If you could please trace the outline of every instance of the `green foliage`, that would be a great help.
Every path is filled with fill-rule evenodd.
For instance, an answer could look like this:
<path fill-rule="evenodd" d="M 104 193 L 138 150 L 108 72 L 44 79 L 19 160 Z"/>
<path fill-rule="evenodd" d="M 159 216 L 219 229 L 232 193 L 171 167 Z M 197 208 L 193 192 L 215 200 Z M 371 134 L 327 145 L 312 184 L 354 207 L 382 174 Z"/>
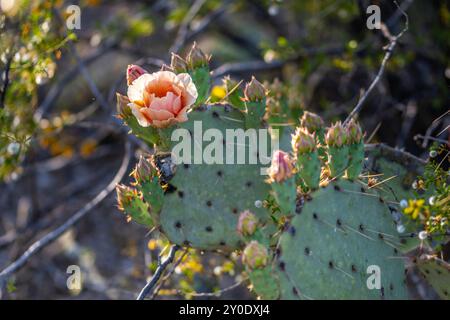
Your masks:
<path fill-rule="evenodd" d="M 37 90 L 38 86 L 45 83 L 54 76 L 56 68 L 55 60 L 60 59 L 62 52 L 62 48 L 66 42 L 75 39 L 72 34 L 66 37 L 62 36 L 56 27 L 52 10 L 55 6 L 55 1 L 45 1 L 17 1 L 16 7 L 10 11 L 0 13 L 0 69 L 2 73 L 0 90 L 0 180 L 6 179 L 17 169 L 17 165 L 28 149 L 31 137 L 36 128 L 33 117 L 37 101 Z"/>

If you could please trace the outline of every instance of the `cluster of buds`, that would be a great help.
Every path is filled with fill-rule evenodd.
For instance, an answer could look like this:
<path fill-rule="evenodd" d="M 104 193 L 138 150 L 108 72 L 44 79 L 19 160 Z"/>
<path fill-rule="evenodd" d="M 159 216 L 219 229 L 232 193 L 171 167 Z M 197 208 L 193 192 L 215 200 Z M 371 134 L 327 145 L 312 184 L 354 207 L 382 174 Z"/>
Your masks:
<path fill-rule="evenodd" d="M 269 179 L 270 182 L 275 182 L 279 183 L 284 181 L 291 177 L 294 173 L 294 169 L 293 162 L 289 154 L 281 150 L 276 150 L 273 155 L 270 168 L 268 169 Z"/>
<path fill-rule="evenodd" d="M 363 136 L 362 130 L 359 124 L 353 119 L 351 119 L 349 123 L 348 123 L 346 127 L 348 140 L 348 144 L 354 144 L 362 142 Z"/>
<path fill-rule="evenodd" d="M 295 133 L 292 137 L 292 148 L 295 154 L 302 154 L 309 153 L 315 150 L 316 148 L 316 142 L 315 133 L 310 133 L 306 128 L 298 127 Z"/>
<path fill-rule="evenodd" d="M 268 261 L 268 257 L 269 257 L 267 248 L 258 242 L 253 240 L 246 246 L 243 252 L 242 256 L 242 260 L 243 264 L 247 266 L 251 270 L 259 269 L 263 268 L 267 265 Z"/>
<path fill-rule="evenodd" d="M 266 97 L 266 90 L 264 86 L 253 76 L 252 77 L 251 81 L 246 84 L 244 91 L 244 96 L 247 102 L 248 101 L 253 101 L 258 102 L 263 101 Z"/>
<path fill-rule="evenodd" d="M 211 56 L 206 55 L 197 45 L 195 41 L 190 50 L 185 59 L 184 59 L 176 53 L 172 53 L 171 58 L 171 63 L 170 67 L 174 72 L 178 73 L 182 73 L 198 68 L 207 67 L 209 63 Z"/>
<path fill-rule="evenodd" d="M 244 210 L 240 215 L 238 220 L 237 229 L 238 233 L 243 236 L 250 236 L 254 234 L 256 230 L 258 224 L 258 220 L 256 216 L 251 212 L 248 210 Z"/>
<path fill-rule="evenodd" d="M 347 131 L 344 127 L 341 122 L 336 122 L 335 124 L 331 126 L 328 130 L 325 138 L 327 145 L 333 147 L 337 147 L 337 148 L 341 147 L 347 143 Z"/>
<path fill-rule="evenodd" d="M 317 114 L 306 111 L 305 111 L 301 119 L 301 126 L 305 128 L 311 133 L 316 132 L 322 128 L 324 127 L 324 122 L 322 118 L 318 115 Z"/>

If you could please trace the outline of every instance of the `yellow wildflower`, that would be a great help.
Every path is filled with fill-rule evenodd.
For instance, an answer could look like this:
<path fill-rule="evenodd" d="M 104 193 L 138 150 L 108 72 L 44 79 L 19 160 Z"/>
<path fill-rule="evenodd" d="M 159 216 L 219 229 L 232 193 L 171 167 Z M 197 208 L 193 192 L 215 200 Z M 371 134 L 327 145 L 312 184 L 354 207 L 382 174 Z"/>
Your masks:
<path fill-rule="evenodd" d="M 422 209 L 424 204 L 425 204 L 425 200 L 424 199 L 414 200 L 410 199 L 409 201 L 408 199 L 408 205 L 404 210 L 404 212 L 406 215 L 410 215 L 412 219 L 417 219 Z"/>
<path fill-rule="evenodd" d="M 219 101 L 226 97 L 226 89 L 222 86 L 214 86 L 211 91 L 211 100 L 214 101 Z"/>

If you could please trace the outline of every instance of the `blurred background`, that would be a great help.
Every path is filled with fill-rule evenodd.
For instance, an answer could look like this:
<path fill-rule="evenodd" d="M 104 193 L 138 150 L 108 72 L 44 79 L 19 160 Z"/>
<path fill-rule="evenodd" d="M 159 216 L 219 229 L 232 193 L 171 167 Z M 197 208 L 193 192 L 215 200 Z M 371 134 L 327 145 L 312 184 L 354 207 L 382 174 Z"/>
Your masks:
<path fill-rule="evenodd" d="M 0 265 L 0 271 L 17 258 L 34 242 L 63 223 L 104 189 L 114 177 L 124 159 L 126 131 L 115 122 L 115 92 L 126 93 L 125 71 L 128 64 L 136 63 L 151 71 L 159 70 L 163 64 L 170 64 L 170 51 L 186 54 L 194 40 L 204 52 L 212 55 L 211 68 L 219 94 L 223 76 L 228 75 L 237 80 L 249 80 L 253 74 L 261 81 L 273 82 L 276 78 L 295 90 L 301 107 L 320 114 L 327 122 L 345 119 L 378 72 L 388 42 L 380 30 L 369 30 L 366 25 L 368 5 L 375 4 L 381 8 L 381 19 L 394 36 L 405 27 L 405 18 L 393 1 L 344 0 L 277 0 L 214 0 L 118 1 L 110 0 L 52 1 L 0 0 Z M 145 228 L 127 221 L 116 205 L 115 193 L 110 193 L 103 201 L 67 232 L 34 256 L 7 282 L 2 299 L 134 299 L 156 267 L 158 255 L 168 243 L 153 239 Z M 450 7 L 447 1 L 402 0 L 398 4 L 409 16 L 409 29 L 399 41 L 380 82 L 368 99 L 360 115 L 362 126 L 372 142 L 384 142 L 426 159 L 432 140 L 449 141 L 450 27 Z M 177 255 L 179 262 L 157 293 L 155 299 L 194 298 L 252 298 L 239 275 L 242 269 L 236 256 L 189 251 Z M 68 265 L 77 265 L 82 269 L 83 285 L 81 290 L 69 291 L 66 284 Z M 408 281 L 413 297 L 420 299 L 437 298 L 412 272 Z M 139 148 L 133 143 L 127 173 L 135 163 Z"/>

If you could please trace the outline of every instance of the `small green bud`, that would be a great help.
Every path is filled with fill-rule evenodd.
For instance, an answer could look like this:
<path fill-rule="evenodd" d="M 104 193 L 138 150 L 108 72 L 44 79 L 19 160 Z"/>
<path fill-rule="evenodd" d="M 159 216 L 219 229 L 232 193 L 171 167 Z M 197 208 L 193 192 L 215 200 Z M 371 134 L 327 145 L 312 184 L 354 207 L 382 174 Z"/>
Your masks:
<path fill-rule="evenodd" d="M 194 41 L 193 45 L 186 58 L 187 65 L 190 69 L 194 69 L 206 66 L 208 66 L 210 58 L 210 56 L 206 55 L 201 49 L 197 47 L 197 43 L 195 42 Z"/>
<path fill-rule="evenodd" d="M 264 86 L 253 76 L 250 82 L 246 84 L 244 91 L 244 95 L 247 101 L 262 101 L 265 99 L 266 95 L 266 90 Z"/>
<path fill-rule="evenodd" d="M 347 131 L 343 126 L 341 122 L 337 122 L 329 128 L 327 132 L 325 140 L 326 140 L 326 144 L 329 146 L 336 147 L 340 147 L 347 143 Z"/>
<path fill-rule="evenodd" d="M 242 256 L 242 260 L 243 264 L 247 266 L 251 270 L 260 269 L 266 266 L 268 262 L 268 251 L 266 247 L 256 241 L 253 240 L 246 246 L 243 252 Z"/>
<path fill-rule="evenodd" d="M 306 128 L 310 133 L 316 132 L 324 126 L 324 122 L 320 116 L 314 113 L 309 112 L 305 111 L 301 119 L 301 126 Z"/>
<path fill-rule="evenodd" d="M 116 187 L 117 198 L 118 206 L 119 210 L 124 211 L 125 211 L 127 207 L 132 203 L 133 198 L 137 196 L 137 191 L 125 185 L 119 184 Z"/>
<path fill-rule="evenodd" d="M 171 68 L 174 72 L 179 73 L 183 73 L 187 71 L 187 62 L 182 58 L 178 55 L 174 53 L 172 53 L 171 60 Z"/>
<path fill-rule="evenodd" d="M 315 133 L 309 133 L 307 129 L 306 128 L 298 127 L 295 133 L 292 137 L 292 148 L 295 154 L 302 154 L 309 153 L 315 150 L 316 148 L 316 144 Z"/>
<path fill-rule="evenodd" d="M 254 234 L 256 230 L 257 224 L 258 226 L 258 220 L 256 216 L 248 210 L 245 210 L 240 214 L 238 222 L 237 229 L 238 233 L 243 236 L 250 236 Z"/>

